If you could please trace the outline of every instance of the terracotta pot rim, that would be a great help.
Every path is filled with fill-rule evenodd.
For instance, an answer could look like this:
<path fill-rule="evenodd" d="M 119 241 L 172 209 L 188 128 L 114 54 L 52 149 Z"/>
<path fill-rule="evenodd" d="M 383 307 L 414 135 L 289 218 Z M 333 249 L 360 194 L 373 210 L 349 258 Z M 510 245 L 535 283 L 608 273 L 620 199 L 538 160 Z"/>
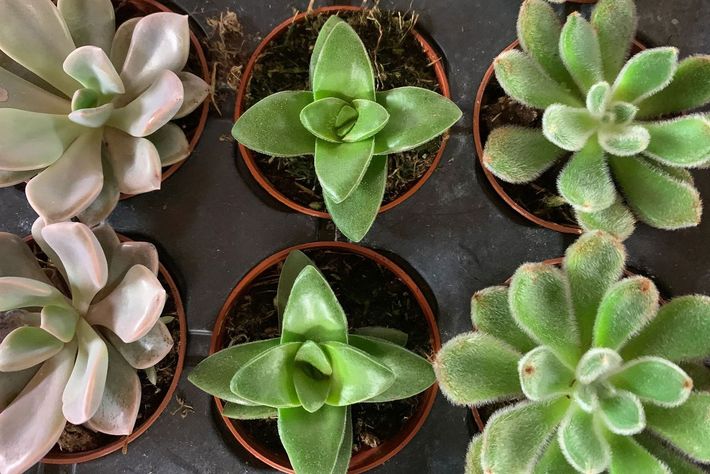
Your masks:
<path fill-rule="evenodd" d="M 481 167 L 488 181 L 495 191 L 503 200 L 507 204 L 516 212 L 528 220 L 540 226 L 557 232 L 578 235 L 582 234 L 583 230 L 578 226 L 565 225 L 541 218 L 524 208 L 507 193 L 498 179 L 484 164 L 484 146 L 481 135 L 481 113 L 483 96 L 494 74 L 494 63 L 491 62 L 478 88 L 473 110 L 473 131 L 476 153 Z M 516 39 L 509 45 L 500 52 L 508 51 L 517 48 L 520 42 Z M 643 50 L 645 46 L 635 39 L 633 45 Z M 596 3 L 596 0 L 589 0 L 578 3 Z"/>
<path fill-rule="evenodd" d="M 162 169 L 161 183 L 169 178 L 178 171 L 183 164 L 190 158 L 205 129 L 210 106 L 209 97 L 200 106 L 189 115 L 193 115 L 199 111 L 199 121 L 189 142 L 189 156 L 179 162 Z M 211 83 L 210 71 L 204 51 L 200 42 L 193 30 L 190 27 L 190 39 L 191 47 L 194 51 L 200 64 L 202 78 L 207 84 Z M 147 4 L 162 12 L 173 12 L 175 11 L 156 0 L 128 0 L 128 3 L 141 4 Z M 121 194 L 120 200 L 131 198 L 136 195 L 126 194 Z"/>
<path fill-rule="evenodd" d="M 159 273 L 165 280 L 168 286 L 168 291 L 172 295 L 179 324 L 180 338 L 178 342 L 178 359 L 173 379 L 161 402 L 153 413 L 128 436 L 123 436 L 102 447 L 86 451 L 74 453 L 48 453 L 40 462 L 46 464 L 58 465 L 77 464 L 95 460 L 125 448 L 130 443 L 147 431 L 157 420 L 168 406 L 177 388 L 184 366 L 187 344 L 187 323 L 186 316 L 180 293 L 172 277 L 163 264 L 159 262 Z M 121 242 L 129 242 L 133 240 L 121 234 L 117 234 Z M 31 235 L 24 238 L 25 242 L 29 243 L 34 241 Z"/>
<path fill-rule="evenodd" d="M 322 249 L 327 250 L 332 249 L 351 252 L 365 257 L 386 268 L 405 284 L 414 297 L 422 311 L 429 327 L 433 351 L 438 351 L 441 346 L 440 335 L 433 311 L 420 288 L 406 272 L 388 258 L 373 250 L 354 244 L 345 242 L 319 241 L 292 246 L 276 253 L 260 262 L 247 273 L 230 292 L 215 322 L 209 351 L 210 355 L 222 349 L 222 332 L 230 311 L 236 300 L 258 276 L 268 269 L 286 259 L 289 253 L 294 250 Z M 348 472 L 352 474 L 362 473 L 382 464 L 397 454 L 413 439 L 428 418 L 438 391 L 438 384 L 434 385 L 419 395 L 420 403 L 415 414 L 402 428 L 407 430 L 396 437 L 392 447 L 383 453 L 379 453 L 387 443 L 383 443 L 380 447 L 369 449 L 353 455 Z M 242 435 L 236 425 L 228 418 L 222 416 L 225 425 L 238 442 L 252 455 L 267 465 L 281 472 L 290 473 L 294 472 L 287 463 L 282 463 L 265 448 L 254 443 L 247 437 Z M 224 404 L 219 398 L 213 397 L 221 415 Z"/>
<path fill-rule="evenodd" d="M 235 113 L 234 118 L 235 122 L 242 114 L 248 86 L 255 66 L 263 51 L 273 39 L 279 36 L 290 26 L 294 23 L 302 20 L 308 16 L 323 13 L 343 11 L 362 11 L 364 7 L 345 5 L 338 6 L 328 6 L 315 9 L 309 12 L 303 12 L 284 21 L 274 28 L 260 43 L 252 54 L 244 70 L 236 98 Z M 299 213 L 324 219 L 331 219 L 330 215 L 326 212 L 315 210 L 297 203 L 282 193 L 271 183 L 258 166 L 251 150 L 238 143 L 239 153 L 247 166 L 252 176 L 257 182 L 270 196 L 289 208 Z M 383 213 L 397 206 L 407 200 L 419 190 L 432 175 L 440 163 L 449 138 L 449 131 L 442 136 L 441 144 L 433 161 L 427 170 L 412 187 L 392 201 L 381 206 L 378 213 Z M 421 46 L 434 68 L 441 94 L 451 100 L 451 95 L 447 76 L 442 62 L 443 57 L 437 53 L 435 48 L 415 29 L 411 29 L 411 33 Z"/>

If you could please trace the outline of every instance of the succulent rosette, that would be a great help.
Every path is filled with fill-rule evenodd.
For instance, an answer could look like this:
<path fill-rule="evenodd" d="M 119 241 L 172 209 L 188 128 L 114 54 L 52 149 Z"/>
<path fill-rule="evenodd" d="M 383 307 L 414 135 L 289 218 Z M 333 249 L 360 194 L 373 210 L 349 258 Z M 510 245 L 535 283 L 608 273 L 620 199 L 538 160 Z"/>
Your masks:
<path fill-rule="evenodd" d="M 49 265 L 42 267 L 28 245 L 13 234 L 0 233 L 0 434 L 0 471 L 4 474 L 22 473 L 48 453 L 60 437 L 67 422 L 111 435 L 129 435 L 135 426 L 141 400 L 141 384 L 136 370 L 152 368 L 170 352 L 173 342 L 169 330 L 160 319 L 166 299 L 166 293 L 157 277 L 159 264 L 155 246 L 144 242 L 120 242 L 113 230 L 105 224 L 91 230 L 82 223 L 66 222 L 46 225 L 40 218 L 33 227 L 34 240 L 49 258 Z"/>
<path fill-rule="evenodd" d="M 30 204 L 46 222 L 58 222 L 77 217 L 91 225 L 103 221 L 116 206 L 121 193 L 140 194 L 160 188 L 162 167 L 184 160 L 191 152 L 183 129 L 169 121 L 188 115 L 203 102 L 210 88 L 201 78 L 184 70 L 190 50 L 190 34 L 187 17 L 172 13 L 157 13 L 127 21 L 116 28 L 111 0 L 59 0 L 56 5 L 50 0 L 0 0 L 0 17 L 8 19 L 0 32 L 0 116 L 0 186 L 8 186 L 30 180 L 25 191 Z"/>

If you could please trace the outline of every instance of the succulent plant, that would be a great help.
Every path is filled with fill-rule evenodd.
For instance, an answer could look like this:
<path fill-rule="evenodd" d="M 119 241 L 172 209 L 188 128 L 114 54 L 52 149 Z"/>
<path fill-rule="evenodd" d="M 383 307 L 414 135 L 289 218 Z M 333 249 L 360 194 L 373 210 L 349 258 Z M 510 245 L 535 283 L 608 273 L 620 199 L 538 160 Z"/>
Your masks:
<path fill-rule="evenodd" d="M 103 221 L 115 207 L 121 193 L 138 194 L 161 188 L 161 168 L 185 159 L 191 150 L 181 127 L 168 122 L 191 113 L 206 97 L 209 87 L 200 77 L 184 71 L 190 49 L 190 36 L 187 17 L 171 13 L 157 13 L 129 20 L 115 28 L 114 12 L 111 0 L 58 0 L 56 5 L 50 0 L 0 0 L 0 17 L 9 19 L 0 30 L 0 51 L 6 55 L 0 58 L 0 136 L 0 186 L 8 186 L 30 180 L 25 191 L 31 206 L 48 223 L 68 220 L 77 216 L 90 226 Z"/>
<path fill-rule="evenodd" d="M 0 233 L 0 434 L 0 471 L 4 474 L 22 473 L 48 453 L 60 437 L 67 422 L 111 435 L 129 435 L 134 427 L 141 402 L 141 385 L 136 370 L 151 368 L 168 354 L 173 344 L 169 330 L 160 318 L 167 295 L 157 278 L 158 260 L 155 246 L 142 242 L 120 242 L 113 230 L 104 224 L 92 230 L 80 223 L 65 222 L 47 225 L 39 218 L 33 228 L 33 238 L 48 257 L 51 268 L 42 268 L 31 250 L 21 239 L 11 234 Z"/>
<path fill-rule="evenodd" d="M 317 178 L 322 188 L 326 206 L 335 224 L 344 235 L 354 241 L 360 241 L 372 226 L 383 199 L 387 175 L 387 155 L 413 149 L 442 134 L 462 116 L 458 107 L 446 98 L 432 91 L 415 87 L 405 87 L 376 92 L 372 65 L 364 45 L 353 28 L 337 16 L 331 16 L 321 29 L 313 50 L 310 65 L 310 82 L 312 91 L 283 91 L 267 97 L 252 106 L 237 121 L 232 132 L 235 138 L 246 147 L 258 152 L 278 157 L 313 155 Z"/>
<path fill-rule="evenodd" d="M 624 239 L 633 232 L 635 218 L 657 228 L 674 229 L 698 225 L 702 210 L 699 194 L 687 169 L 707 166 L 710 162 L 710 122 L 705 115 L 684 112 L 710 103 L 710 56 L 692 56 L 678 63 L 678 49 L 669 47 L 647 49 L 626 60 L 636 31 L 637 17 L 633 0 L 599 0 L 588 22 L 577 12 L 571 14 L 562 26 L 552 7 L 543 0 L 526 0 L 521 8 L 517 26 L 521 50 L 505 51 L 494 61 L 496 77 L 508 96 L 525 105 L 543 110 L 542 130 L 525 127 L 506 126 L 493 130 L 488 138 L 484 153 L 485 166 L 499 178 L 509 183 L 526 183 L 534 180 L 569 153 L 574 152 L 558 176 L 557 186 L 560 194 L 574 208 L 579 225 L 585 230 L 602 229 Z"/>
<path fill-rule="evenodd" d="M 499 402 L 507 405 L 492 415 L 482 434 L 472 441 L 467 459 L 468 473 L 597 473 L 607 470 L 612 474 L 638 472 L 649 473 L 680 472 L 701 472 L 690 461 L 710 462 L 710 426 L 706 421 L 710 408 L 710 393 L 699 382 L 695 391 L 690 373 L 707 382 L 710 369 L 701 362 L 710 352 L 710 298 L 700 295 L 677 297 L 659 307 L 659 293 L 651 280 L 637 275 L 621 279 L 626 253 L 617 239 L 601 231 L 585 234 L 567 250 L 562 268 L 546 263 L 525 263 L 515 273 L 509 285 L 487 288 L 473 295 L 471 312 L 476 331 L 455 337 L 444 345 L 433 364 L 443 393 L 456 405 L 482 405 Z"/>
<path fill-rule="evenodd" d="M 323 276 L 305 254 L 295 251 L 289 255 L 282 269 L 275 303 L 280 320 L 281 334 L 279 338 L 234 345 L 214 354 L 200 363 L 187 378 L 204 391 L 225 401 L 223 415 L 235 419 L 277 418 L 279 435 L 296 474 L 347 473 L 352 450 L 353 428 L 350 406 L 354 404 L 387 402 L 411 397 L 429 388 L 434 382 L 434 371 L 427 360 L 405 349 L 407 334 L 388 328 L 368 328 L 359 334 L 349 334 L 346 316 L 335 295 Z"/>

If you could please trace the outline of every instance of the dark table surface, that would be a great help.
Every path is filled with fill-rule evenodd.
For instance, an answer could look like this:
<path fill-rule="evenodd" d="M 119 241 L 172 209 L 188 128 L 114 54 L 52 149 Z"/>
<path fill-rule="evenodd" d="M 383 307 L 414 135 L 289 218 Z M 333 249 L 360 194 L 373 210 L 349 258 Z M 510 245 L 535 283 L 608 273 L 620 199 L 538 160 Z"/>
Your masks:
<path fill-rule="evenodd" d="M 474 291 L 506 280 L 520 263 L 560 256 L 575 238 L 531 225 L 507 208 L 493 192 L 477 163 L 471 131 L 471 113 L 476 90 L 493 57 L 514 39 L 519 0 L 382 0 L 381 7 L 408 10 L 410 6 L 421 14 L 419 28 L 433 38 L 445 58 L 453 99 L 464 111 L 464 118 L 455 126 L 441 164 L 426 185 L 402 206 L 380 216 L 362 245 L 396 254 L 418 272 L 435 296 L 441 334 L 444 341 L 470 328 L 469 299 Z M 186 372 L 207 354 L 211 328 L 228 292 L 250 268 L 279 249 L 324 237 L 317 219 L 290 212 L 279 206 L 259 189 L 236 154 L 234 143 L 219 140 L 231 130 L 231 111 L 224 111 L 224 118 L 212 113 L 200 143 L 185 165 L 156 192 L 121 202 L 110 220 L 117 231 L 158 244 L 162 259 L 178 282 L 186 307 L 190 332 Z M 127 454 L 117 453 L 84 465 L 59 467 L 39 466 L 36 472 L 125 473 L 263 473 L 271 470 L 248 455 L 225 430 L 216 416 L 213 401 L 182 378 L 178 392 L 195 410 L 184 418 L 173 413 L 177 406 L 175 399 L 153 427 L 129 446 Z M 710 215 L 695 229 L 672 232 L 652 229 L 642 224 L 626 243 L 631 266 L 652 277 L 666 294 L 710 293 Z M 416 438 L 392 460 L 371 472 L 382 473 L 462 473 L 465 452 L 471 433 L 471 421 L 466 409 L 450 406 L 440 394 L 429 418 Z M 710 0 L 637 0 L 640 16 L 639 36 L 650 46 L 671 45 L 680 48 L 681 56 L 710 52 Z M 178 0 L 174 2 L 208 31 L 206 20 L 228 9 L 236 11 L 247 35 L 247 52 L 276 25 L 307 5 L 307 0 Z M 0 230 L 27 235 L 35 216 L 19 189 L 0 189 Z M 695 173 L 702 196 L 710 196 L 710 173 Z M 317 1 L 316 6 L 332 5 L 332 1 Z"/>

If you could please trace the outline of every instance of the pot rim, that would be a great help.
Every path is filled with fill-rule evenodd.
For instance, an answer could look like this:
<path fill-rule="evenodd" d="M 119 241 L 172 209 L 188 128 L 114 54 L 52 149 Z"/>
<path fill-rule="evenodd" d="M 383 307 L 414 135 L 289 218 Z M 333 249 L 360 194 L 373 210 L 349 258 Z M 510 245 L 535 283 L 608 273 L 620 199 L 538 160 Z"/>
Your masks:
<path fill-rule="evenodd" d="M 285 260 L 289 253 L 294 250 L 323 249 L 334 249 L 354 253 L 365 257 L 386 268 L 406 285 L 421 309 L 428 324 L 433 353 L 441 348 L 440 334 L 433 311 L 420 288 L 403 269 L 386 257 L 375 251 L 358 245 L 346 242 L 319 241 L 292 246 L 276 253 L 260 262 L 245 275 L 231 291 L 219 313 L 213 329 L 209 353 L 211 355 L 222 349 L 222 334 L 226 321 L 235 302 L 256 278 L 270 268 Z M 421 401 L 414 416 L 403 425 L 403 430 L 392 438 L 393 443 L 386 442 L 376 448 L 367 449 L 352 456 L 348 473 L 353 474 L 362 473 L 382 464 L 400 452 L 414 437 L 422 427 L 429 415 L 438 392 L 438 384 L 434 383 L 430 388 L 418 395 Z M 239 443 L 243 447 L 252 455 L 267 465 L 281 472 L 293 473 L 287 458 L 283 461 L 265 448 L 254 443 L 246 436 L 242 435 L 236 424 L 230 419 L 221 415 L 223 407 L 221 399 L 213 397 L 220 415 L 226 426 Z"/>
<path fill-rule="evenodd" d="M 308 16 L 323 13 L 345 11 L 362 11 L 364 7 L 345 5 L 323 7 L 300 13 L 284 21 L 275 27 L 259 44 L 252 54 L 244 70 L 236 98 L 234 122 L 243 114 L 244 102 L 251 77 L 255 66 L 263 51 L 274 39 L 282 34 L 294 23 L 302 20 Z M 271 183 L 258 166 L 251 151 L 238 142 L 238 150 L 251 175 L 268 194 L 282 204 L 299 213 L 324 219 L 331 219 L 329 213 L 312 209 L 297 203 L 282 193 Z M 433 161 L 427 170 L 412 187 L 392 201 L 379 207 L 378 214 L 385 212 L 399 205 L 415 194 L 433 174 L 440 163 L 449 138 L 449 131 L 442 135 L 441 144 Z M 443 56 L 438 54 L 436 50 L 416 29 L 412 29 L 411 33 L 420 45 L 434 68 L 441 94 L 451 100 L 450 88 L 443 64 Z"/>

